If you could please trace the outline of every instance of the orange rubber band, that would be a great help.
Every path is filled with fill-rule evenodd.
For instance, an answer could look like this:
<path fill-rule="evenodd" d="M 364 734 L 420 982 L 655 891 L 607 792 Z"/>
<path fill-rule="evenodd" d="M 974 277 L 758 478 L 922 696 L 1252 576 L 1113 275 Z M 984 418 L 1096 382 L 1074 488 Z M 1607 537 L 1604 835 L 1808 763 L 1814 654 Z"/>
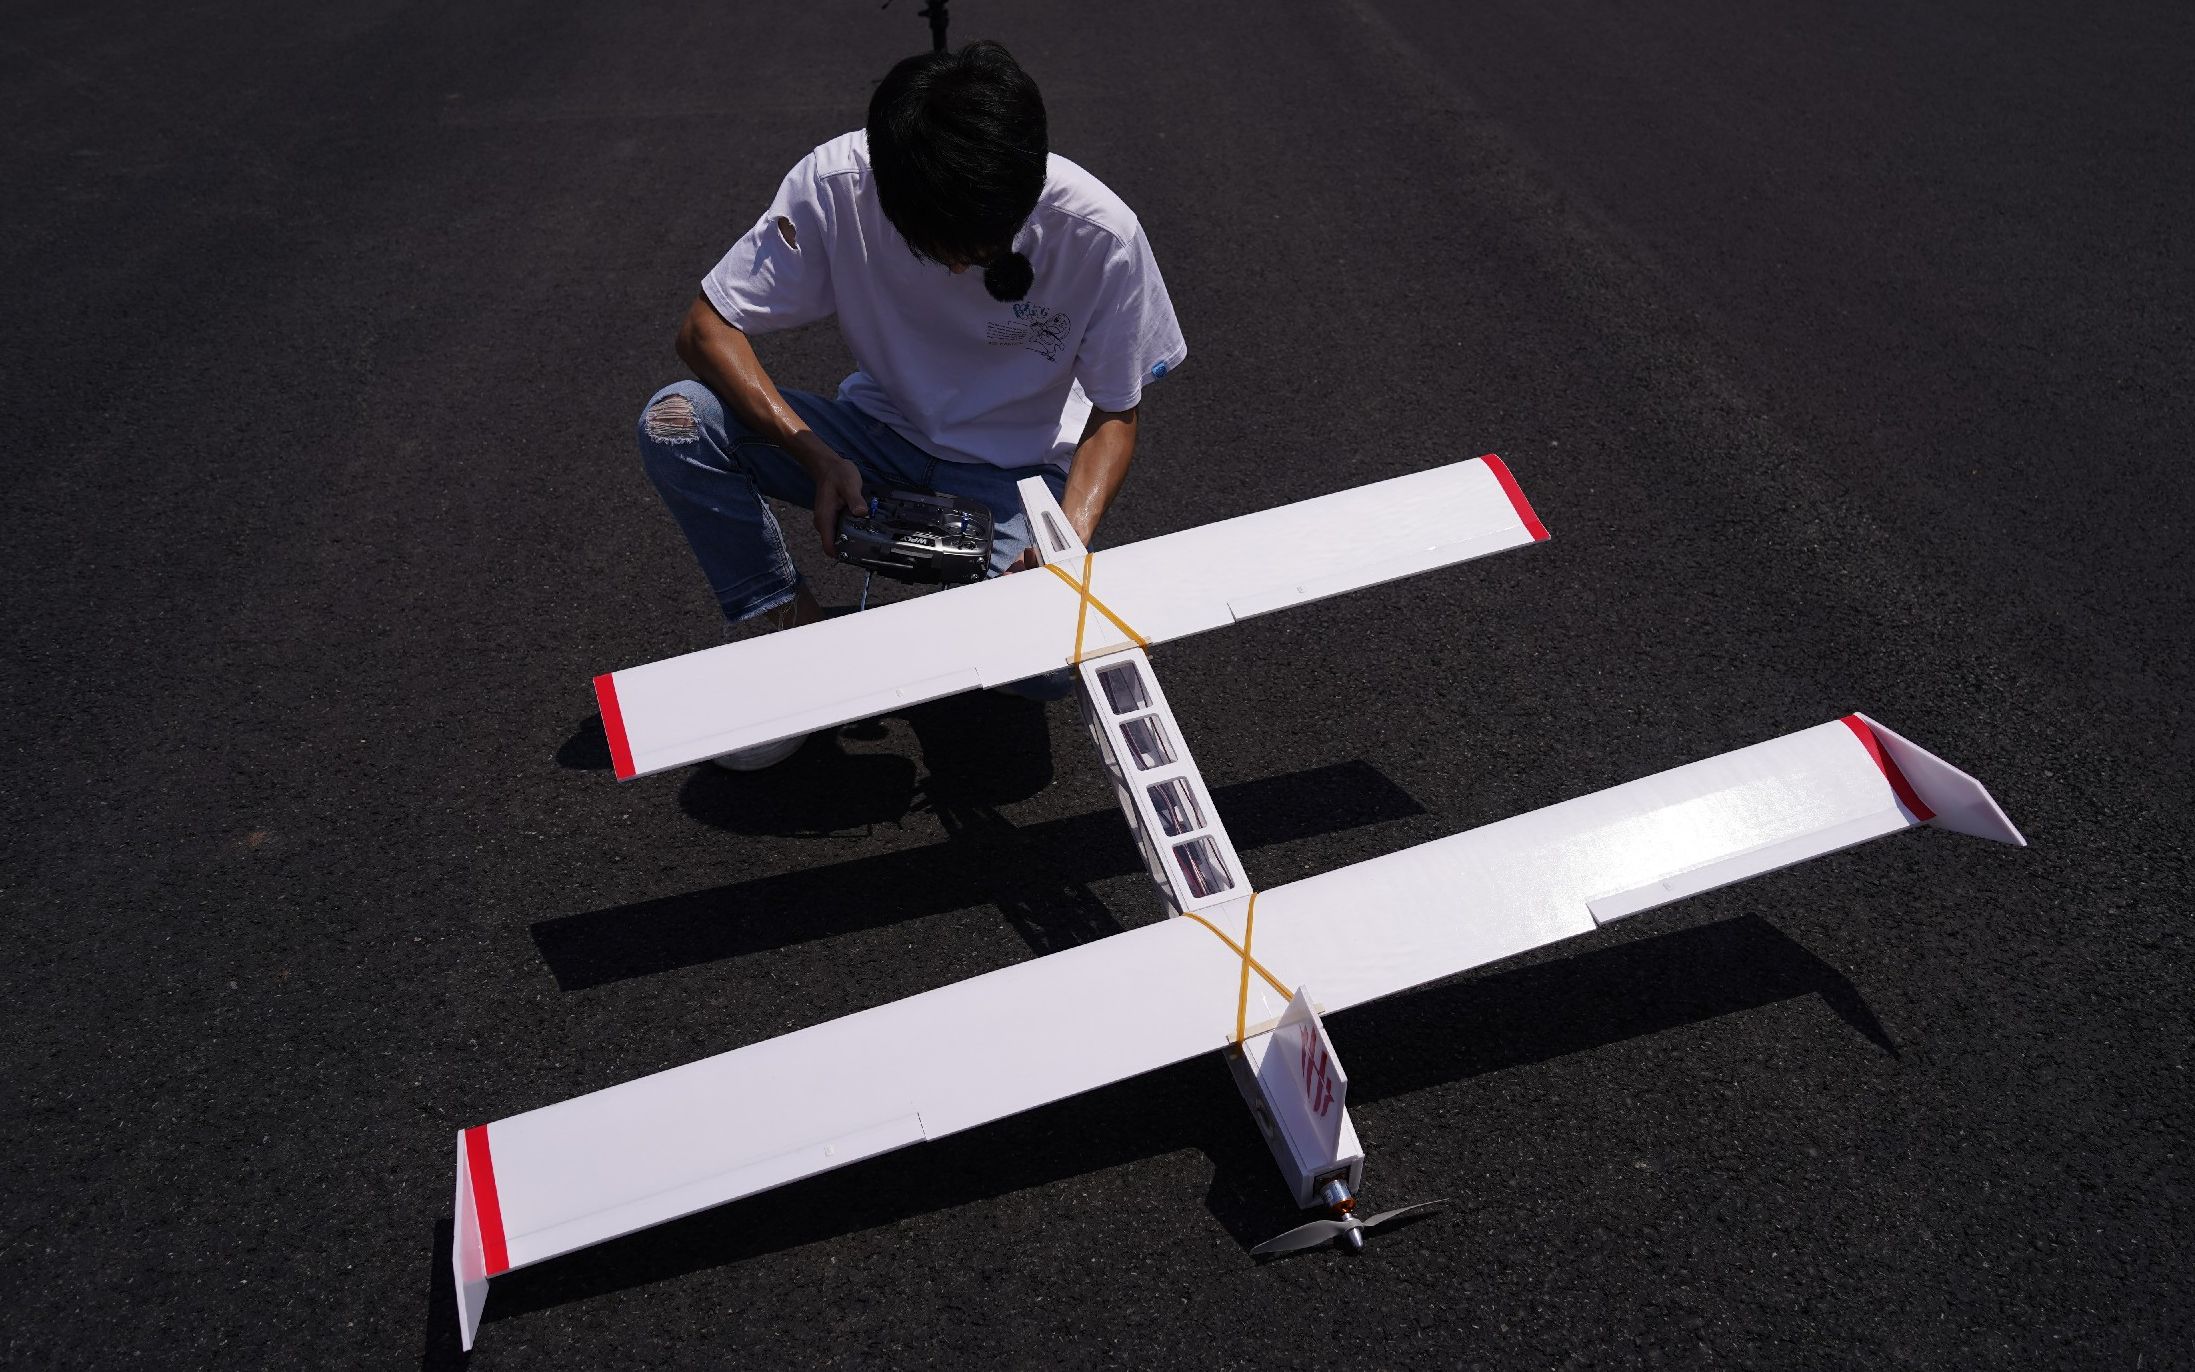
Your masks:
<path fill-rule="evenodd" d="M 1241 1043 L 1246 1036 L 1246 1013 L 1249 988 L 1251 949 L 1253 941 L 1256 895 L 1253 891 L 1246 908 L 1243 948 L 1243 964 L 1241 968 L 1237 1010 L 1236 1043 Z"/>
<path fill-rule="evenodd" d="M 1150 642 L 1130 626 L 1092 593 L 1091 586 L 1094 576 L 1094 553 L 1086 552 L 1082 577 L 1079 581 L 1056 564 L 1044 563 L 1045 569 L 1051 572 L 1077 593 L 1079 598 L 1077 625 L 1073 651 L 1067 662 L 1071 665 L 1082 662 L 1088 613 L 1093 607 L 1139 647 L 1149 649 Z"/>
<path fill-rule="evenodd" d="M 1240 1043 L 1246 1036 L 1246 1014 L 1250 971 L 1255 970 L 1282 998 L 1292 998 L 1292 994 L 1280 980 L 1251 954 L 1250 946 L 1254 924 L 1254 912 L 1257 893 L 1253 891 L 1246 912 L 1245 935 L 1243 943 L 1238 944 L 1212 923 L 1194 912 L 1182 911 L 1184 917 L 1195 921 L 1211 932 L 1240 957 L 1242 964 L 1238 1000 L 1235 1042 Z"/>

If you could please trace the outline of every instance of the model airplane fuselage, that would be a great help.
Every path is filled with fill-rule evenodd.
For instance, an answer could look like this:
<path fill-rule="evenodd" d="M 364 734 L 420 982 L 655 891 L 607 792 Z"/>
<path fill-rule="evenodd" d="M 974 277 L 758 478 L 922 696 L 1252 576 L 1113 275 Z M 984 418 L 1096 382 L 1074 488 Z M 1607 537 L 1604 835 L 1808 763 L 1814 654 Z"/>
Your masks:
<path fill-rule="evenodd" d="M 1222 1051 L 1299 1205 L 1331 1213 L 1260 1250 L 1343 1238 L 1358 1245 L 1368 1224 L 1351 1213 L 1365 1162 L 1347 1111 L 1347 1079 L 1321 1016 L 1564 939 L 1677 899 L 1922 823 L 2016 844 L 2025 841 L 1977 781 L 1860 714 L 1340 870 L 1260 892 L 1252 886 L 1152 669 L 1149 646 L 1236 620 L 1546 539 L 1546 532 L 1499 457 L 1488 456 L 1091 555 L 1039 481 L 1021 487 L 1043 568 L 604 676 L 595 683 L 617 775 L 625 780 L 982 686 L 1000 686 L 1073 665 L 1084 719 L 1171 919 L 459 1133 L 453 1261 L 463 1342 L 470 1348 L 493 1276 L 916 1142 L 938 1138 L 1210 1051 Z"/>

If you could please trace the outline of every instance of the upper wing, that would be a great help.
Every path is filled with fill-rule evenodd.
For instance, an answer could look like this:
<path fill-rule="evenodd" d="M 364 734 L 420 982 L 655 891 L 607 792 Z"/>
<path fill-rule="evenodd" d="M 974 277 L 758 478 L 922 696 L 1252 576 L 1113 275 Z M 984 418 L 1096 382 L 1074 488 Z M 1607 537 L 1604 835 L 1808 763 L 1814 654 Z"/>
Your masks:
<path fill-rule="evenodd" d="M 625 780 L 981 686 L 997 686 L 1041 674 L 1070 663 L 1079 640 L 1087 657 L 1129 641 L 1113 622 L 1055 575 L 1021 574 L 921 596 L 867 611 L 604 675 L 595 681 L 617 775 Z M 1090 565 L 1090 595 L 1151 643 L 1178 638 L 1270 610 L 1359 588 L 1547 537 L 1501 459 L 1491 455 L 1096 553 Z"/>
<path fill-rule="evenodd" d="M 902 1146 L 1025 1110 L 1225 1045 L 1242 1016 L 1254 1033 L 1279 1014 L 1286 998 L 1243 970 L 1241 948 L 1285 985 L 1307 984 L 1327 1010 L 1343 1008 L 1595 928 L 1596 924 L 1924 821 L 2017 843 L 2023 841 L 1978 783 L 1863 716 L 1855 716 L 1261 894 L 1255 900 L 1204 912 L 1213 927 L 1175 918 L 468 1131 L 460 1137 L 456 1263 L 468 1347 L 488 1276 Z"/>

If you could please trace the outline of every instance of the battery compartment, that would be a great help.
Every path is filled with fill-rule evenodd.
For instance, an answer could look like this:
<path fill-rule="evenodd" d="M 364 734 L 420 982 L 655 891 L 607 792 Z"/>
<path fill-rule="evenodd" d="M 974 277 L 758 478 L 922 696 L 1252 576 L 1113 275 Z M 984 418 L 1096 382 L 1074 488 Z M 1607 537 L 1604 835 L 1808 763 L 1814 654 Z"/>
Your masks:
<path fill-rule="evenodd" d="M 1205 819 L 1194 790 L 1186 777 L 1177 777 L 1151 785 L 1146 788 L 1153 809 L 1165 834 L 1172 839 L 1205 826 Z"/>
<path fill-rule="evenodd" d="M 1123 788 L 1122 801 L 1137 814 L 1136 826 L 1148 861 L 1165 857 L 1163 869 L 1153 860 L 1153 876 L 1172 892 L 1177 908 L 1222 897 L 1244 884 L 1231 848 L 1194 766 L 1173 738 L 1173 718 L 1139 654 L 1123 654 L 1113 661 L 1085 670 L 1086 695 L 1092 708 L 1091 728 L 1110 745 L 1102 750 L 1116 764 L 1115 783 Z"/>
<path fill-rule="evenodd" d="M 1162 720 L 1155 712 L 1122 721 L 1118 726 L 1130 758 L 1139 770 L 1152 771 L 1172 764 L 1177 760 L 1173 744 Z"/>
<path fill-rule="evenodd" d="M 1110 710 L 1115 716 L 1126 716 L 1151 708 L 1151 698 L 1139 665 L 1131 661 L 1101 668 L 1096 673 Z"/>
<path fill-rule="evenodd" d="M 1174 845 L 1174 856 L 1185 883 L 1193 898 L 1201 899 L 1233 889 L 1234 881 L 1214 839 L 1208 834 Z"/>

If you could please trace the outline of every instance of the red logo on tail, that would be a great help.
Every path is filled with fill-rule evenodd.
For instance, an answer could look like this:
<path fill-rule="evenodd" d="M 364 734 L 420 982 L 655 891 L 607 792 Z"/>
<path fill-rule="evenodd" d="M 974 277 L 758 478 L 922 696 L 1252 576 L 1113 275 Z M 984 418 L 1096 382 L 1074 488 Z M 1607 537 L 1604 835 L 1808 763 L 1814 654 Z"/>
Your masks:
<path fill-rule="evenodd" d="M 1300 1053 L 1305 1093 L 1313 1114 L 1323 1118 L 1332 1107 L 1333 1097 L 1329 1055 L 1317 1041 L 1316 1035 L 1306 1026 L 1300 1037 Z"/>

